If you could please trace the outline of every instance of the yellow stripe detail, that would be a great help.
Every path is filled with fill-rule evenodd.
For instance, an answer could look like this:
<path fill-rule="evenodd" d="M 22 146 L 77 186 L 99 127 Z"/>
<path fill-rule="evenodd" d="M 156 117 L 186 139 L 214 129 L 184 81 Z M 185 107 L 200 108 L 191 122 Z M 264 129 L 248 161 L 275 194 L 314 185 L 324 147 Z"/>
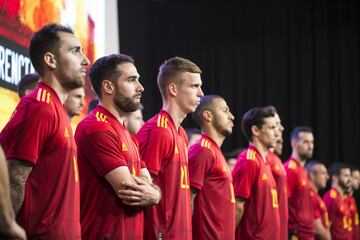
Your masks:
<path fill-rule="evenodd" d="M 46 103 L 48 103 L 49 105 L 50 101 L 50 97 L 51 95 L 48 91 L 46 101 Z"/>
<path fill-rule="evenodd" d="M 46 94 L 47 92 L 44 88 L 42 95 L 41 101 L 44 102 L 45 102 L 46 98 Z"/>
<path fill-rule="evenodd" d="M 158 115 L 157 124 L 158 127 L 160 127 L 161 115 Z"/>
<path fill-rule="evenodd" d="M 164 120 L 165 120 L 164 116 L 162 116 L 161 119 L 161 127 L 163 127 L 164 129 L 165 125 Z"/>
<path fill-rule="evenodd" d="M 73 160 L 74 164 L 75 178 L 75 182 L 78 182 L 78 170 L 76 158 L 74 155 Z"/>
<path fill-rule="evenodd" d="M 96 113 L 97 122 L 98 121 L 100 121 L 99 114 L 98 110 Z"/>
<path fill-rule="evenodd" d="M 40 101 L 42 90 L 42 88 L 39 88 L 38 91 L 37 96 L 37 100 Z"/>
<path fill-rule="evenodd" d="M 168 126 L 168 118 L 165 118 L 165 128 L 169 127 Z"/>

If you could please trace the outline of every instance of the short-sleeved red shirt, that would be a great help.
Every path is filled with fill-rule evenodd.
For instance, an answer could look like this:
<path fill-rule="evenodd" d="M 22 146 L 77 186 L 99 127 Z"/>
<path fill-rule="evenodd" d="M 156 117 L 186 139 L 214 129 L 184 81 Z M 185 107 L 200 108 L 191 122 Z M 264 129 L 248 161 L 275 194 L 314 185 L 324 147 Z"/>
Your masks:
<path fill-rule="evenodd" d="M 353 240 L 359 240 L 360 238 L 359 233 L 360 235 L 359 226 L 359 217 L 356 202 L 355 198 L 351 195 L 347 194 L 345 198 L 345 200 L 347 203 L 350 210 L 352 222 Z"/>
<path fill-rule="evenodd" d="M 324 201 L 328 211 L 330 224 L 330 230 L 332 239 L 337 240 L 348 240 L 352 239 L 352 227 L 351 214 L 346 201 L 345 202 L 345 197 L 340 194 L 337 189 L 332 188 L 324 195 L 323 200 Z"/>
<path fill-rule="evenodd" d="M 110 183 L 104 177 L 105 175 L 118 167 L 127 166 L 130 172 L 135 176 L 140 176 L 140 170 L 143 166 L 139 156 L 137 141 L 127 130 L 111 113 L 101 106 L 99 104 L 88 116 L 79 123 L 76 131 L 75 138 L 78 149 L 79 174 L 81 179 L 80 186 L 82 239 L 143 239 L 143 209 L 138 207 L 133 207 L 123 204 L 116 194 Z"/>
<path fill-rule="evenodd" d="M 243 216 L 236 230 L 235 239 L 267 239 L 275 240 L 280 239 L 280 227 L 279 206 L 275 181 L 273 177 L 269 163 L 263 159 L 257 149 L 252 144 L 248 148 L 239 155 L 238 160 L 232 172 L 235 197 L 245 199 L 244 211 Z"/>
<path fill-rule="evenodd" d="M 266 157 L 271 167 L 272 173 L 276 183 L 278 196 L 279 205 L 280 223 L 280 239 L 287 239 L 288 237 L 288 206 L 287 185 L 287 181 L 286 172 L 284 168 L 280 158 L 274 153 L 270 151 L 269 151 Z"/>
<path fill-rule="evenodd" d="M 80 239 L 80 219 L 79 180 L 77 171 L 76 148 L 70 124 L 62 104 L 55 91 L 49 86 L 41 82 L 37 88 L 21 100 L 11 118 L 0 134 L 0 142 L 8 159 L 24 160 L 34 166 L 26 182 L 24 202 L 18 216 L 19 223 L 26 231 L 28 238 L 59 239 Z"/>
<path fill-rule="evenodd" d="M 284 165 L 287 175 L 288 197 L 289 219 L 288 227 L 290 231 L 301 239 L 314 239 L 315 230 L 314 225 L 313 209 L 312 204 L 312 200 L 310 194 L 311 186 L 310 186 L 306 169 L 300 165 L 300 164 L 296 159 L 290 158 Z"/>
<path fill-rule="evenodd" d="M 310 194 L 312 200 L 313 212 L 314 219 L 316 219 L 320 218 L 321 220 L 321 222 L 324 228 L 327 229 L 329 228 L 329 221 L 328 212 L 325 204 L 321 197 L 315 192 L 312 190 L 311 189 Z"/>
<path fill-rule="evenodd" d="M 159 114 L 156 115 L 147 121 L 136 136 L 139 142 L 141 155 L 146 164 L 147 168 L 152 175 L 154 183 L 160 187 L 162 194 L 162 198 L 156 206 L 145 208 L 145 231 L 144 233 L 145 239 L 180 239 L 184 240 L 192 238 L 191 216 L 190 197 L 190 186 L 188 166 L 188 162 L 187 137 L 185 131 L 181 126 L 177 129 L 170 115 L 165 111 L 161 110 Z"/>
<path fill-rule="evenodd" d="M 232 177 L 229 168 L 221 151 L 216 143 L 209 137 L 203 134 L 200 140 L 189 149 L 189 164 L 190 186 L 198 191 L 194 203 L 193 222 L 193 239 L 224 239 L 231 240 L 235 238 L 235 199 L 232 182 Z"/>

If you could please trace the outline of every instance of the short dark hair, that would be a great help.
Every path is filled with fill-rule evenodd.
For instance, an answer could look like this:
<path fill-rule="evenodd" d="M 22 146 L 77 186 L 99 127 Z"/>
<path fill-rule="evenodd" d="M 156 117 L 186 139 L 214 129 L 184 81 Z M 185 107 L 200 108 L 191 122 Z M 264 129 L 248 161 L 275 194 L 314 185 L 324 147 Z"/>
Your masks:
<path fill-rule="evenodd" d="M 91 67 L 89 75 L 92 87 L 99 98 L 101 99 L 102 95 L 101 94 L 101 84 L 103 80 L 109 80 L 115 83 L 115 81 L 122 73 L 116 67 L 120 64 L 126 63 L 130 63 L 134 64 L 135 63 L 133 58 L 127 55 L 123 54 L 113 54 L 106 56 L 102 57 L 95 61 L 95 62 Z"/>
<path fill-rule="evenodd" d="M 29 53 L 31 61 L 35 69 L 39 74 L 39 75 L 43 75 L 44 71 L 43 61 L 43 57 L 46 52 L 51 52 L 57 55 L 60 45 L 60 37 L 58 36 L 58 32 L 65 32 L 69 33 L 74 34 L 73 30 L 69 27 L 58 24 L 52 23 L 46 25 L 42 27 L 39 31 L 35 32 L 31 39 L 29 49 Z"/>
<path fill-rule="evenodd" d="M 252 132 L 251 128 L 255 125 L 257 128 L 261 129 L 261 128 L 264 123 L 264 119 L 270 117 L 274 117 L 276 113 L 276 111 L 274 107 L 270 106 L 265 106 L 267 107 L 259 107 L 253 108 L 249 110 L 243 115 L 241 123 L 241 128 L 243 133 L 245 137 L 248 141 L 252 141 Z"/>
<path fill-rule="evenodd" d="M 179 73 L 182 72 L 198 73 L 201 74 L 202 72 L 200 68 L 194 63 L 187 59 L 179 57 L 174 57 L 167 60 L 160 66 L 159 71 L 157 78 L 157 82 L 160 92 L 162 96 L 165 96 L 165 91 L 171 80 L 175 80 L 172 78 Z"/>
<path fill-rule="evenodd" d="M 329 170 L 329 174 L 332 176 L 334 176 L 334 175 L 339 177 L 340 175 L 341 170 L 344 169 L 350 169 L 350 166 L 348 164 L 339 162 L 335 162 L 333 163 L 332 163 Z"/>
<path fill-rule="evenodd" d="M 206 96 L 202 96 L 199 104 L 195 110 L 192 114 L 192 117 L 195 122 L 201 127 L 202 127 L 203 121 L 202 115 L 204 111 L 209 110 L 211 111 L 213 106 L 212 105 L 214 99 L 224 99 L 220 96 L 216 95 L 204 95 Z"/>
<path fill-rule="evenodd" d="M 23 98 L 25 95 L 26 90 L 31 90 L 35 88 L 38 84 L 40 77 L 38 73 L 31 73 L 24 75 L 20 80 L 18 86 L 18 94 L 20 98 Z"/>
<path fill-rule="evenodd" d="M 198 128 L 188 128 L 185 130 L 188 138 L 189 140 L 190 138 L 193 134 L 202 134 L 200 129 Z"/>
<path fill-rule="evenodd" d="M 317 165 L 324 165 L 323 163 L 317 160 L 314 160 L 307 162 L 305 166 L 306 169 L 308 173 L 311 173 L 315 171 L 314 168 Z"/>
<path fill-rule="evenodd" d="M 290 136 L 290 140 L 298 140 L 299 138 L 299 134 L 300 132 L 313 133 L 312 129 L 310 127 L 306 126 L 299 126 L 295 127 L 292 131 Z"/>
<path fill-rule="evenodd" d="M 88 114 L 92 112 L 98 104 L 99 102 L 99 101 L 98 97 L 94 97 L 89 103 L 88 108 Z"/>

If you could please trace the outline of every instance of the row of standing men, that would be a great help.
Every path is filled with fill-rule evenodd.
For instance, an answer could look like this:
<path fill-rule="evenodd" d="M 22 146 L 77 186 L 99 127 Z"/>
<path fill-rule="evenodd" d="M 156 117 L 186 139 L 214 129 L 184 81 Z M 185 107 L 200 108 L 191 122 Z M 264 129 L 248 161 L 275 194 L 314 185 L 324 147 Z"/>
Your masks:
<path fill-rule="evenodd" d="M 28 239 L 285 239 L 289 237 L 301 239 L 315 239 L 315 227 L 311 198 L 311 189 L 304 163 L 313 149 L 313 136 L 309 128 L 296 128 L 292 135 L 293 154 L 283 168 L 281 162 L 270 150 L 281 136 L 283 130 L 279 116 L 274 107 L 257 107 L 246 112 L 241 121 L 241 128 L 250 146 L 240 154 L 238 162 L 231 174 L 220 148 L 225 137 L 232 132 L 234 118 L 225 100 L 221 96 L 203 94 L 200 68 L 190 60 L 178 57 L 168 59 L 160 66 L 157 81 L 163 102 L 161 111 L 145 123 L 134 138 L 123 125 L 126 114 L 135 111 L 140 107 L 141 94 L 144 90 L 132 58 L 123 54 L 114 54 L 100 58 L 92 66 L 89 73 L 91 84 L 100 102 L 92 112 L 80 122 L 73 137 L 72 130 L 63 105 L 69 91 L 81 87 L 84 83 L 89 61 L 83 54 L 81 46 L 71 29 L 57 24 L 48 24 L 33 35 L 30 46 L 30 57 L 34 67 L 41 77 L 41 81 L 36 89 L 21 100 L 12 117 L 0 134 L 0 143 L 6 155 L 10 179 L 10 196 L 14 212 L 8 213 L 8 219 L 15 215 L 20 226 L 24 228 Z M 193 113 L 193 119 L 202 129 L 202 138 L 188 150 L 188 140 L 181 124 L 188 113 Z M 2 232 L 3 236 L 22 239 L 26 238 L 17 224 L 10 220 Z M 335 185 L 329 194 L 330 207 L 342 199 L 342 184 Z M 347 216 L 341 219 L 346 232 L 340 232 L 342 239 L 354 232 L 356 223 Z M 347 204 L 342 204 L 336 216 L 348 213 Z M 343 167 L 333 176 L 333 182 L 342 178 Z M 331 218 L 329 209 L 331 227 L 335 226 L 335 218 Z M 337 239 L 334 231 L 333 239 Z"/>

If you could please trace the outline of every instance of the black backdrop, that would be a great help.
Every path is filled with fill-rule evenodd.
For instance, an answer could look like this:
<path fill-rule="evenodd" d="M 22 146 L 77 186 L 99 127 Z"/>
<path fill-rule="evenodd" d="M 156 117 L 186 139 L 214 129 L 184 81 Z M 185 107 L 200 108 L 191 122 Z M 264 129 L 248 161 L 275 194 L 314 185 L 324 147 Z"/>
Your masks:
<path fill-rule="evenodd" d="M 357 164 L 360 133 L 359 121 L 360 109 L 359 49 L 360 13 L 360 0 L 350 0 L 327 1 L 323 0 L 299 0 L 261 1 L 255 0 L 219 1 L 119 0 L 119 15 L 120 51 L 134 57 L 145 89 L 142 100 L 145 106 L 144 115 L 146 120 L 161 109 L 161 99 L 156 83 L 156 74 L 161 63 L 166 59 L 173 56 L 182 56 L 190 59 L 199 65 L 203 71 L 202 77 L 204 94 L 219 94 L 225 98 L 235 116 L 235 125 L 233 134 L 224 142 L 223 150 L 228 151 L 234 148 L 247 145 L 240 131 L 240 120 L 244 112 L 252 107 L 271 104 L 277 108 L 285 127 L 283 158 L 287 158 L 290 153 L 290 146 L 288 138 L 292 128 L 297 125 L 308 125 L 313 128 L 315 136 L 315 158 L 327 163 L 338 161 Z M 189 115 L 184 122 L 185 127 L 195 126 Z"/>

